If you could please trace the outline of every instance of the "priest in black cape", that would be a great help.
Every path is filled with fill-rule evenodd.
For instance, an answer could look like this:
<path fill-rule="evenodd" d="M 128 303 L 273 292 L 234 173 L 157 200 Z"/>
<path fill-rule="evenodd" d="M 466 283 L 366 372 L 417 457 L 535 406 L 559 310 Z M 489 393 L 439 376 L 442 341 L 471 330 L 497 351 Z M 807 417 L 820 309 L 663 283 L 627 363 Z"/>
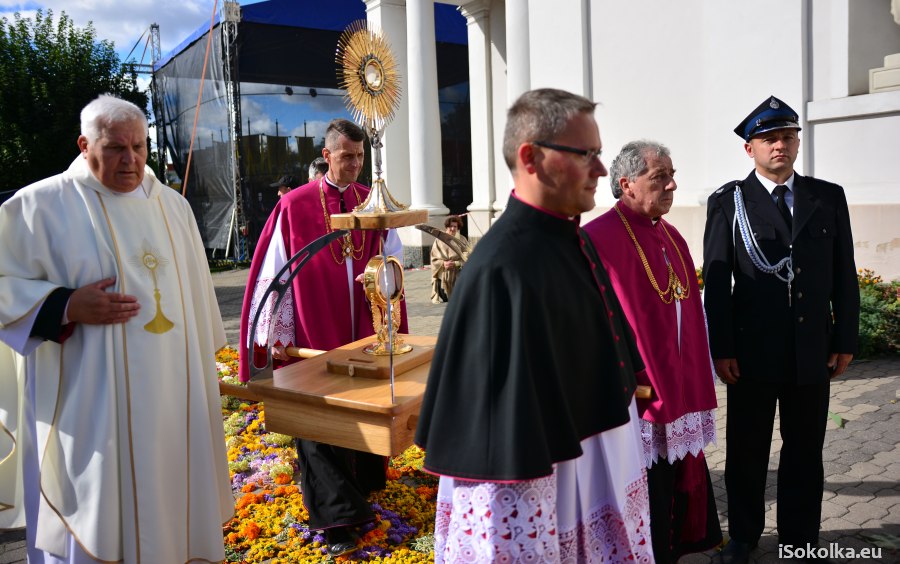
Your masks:
<path fill-rule="evenodd" d="M 592 101 L 564 91 L 545 88 L 524 93 L 509 111 L 503 153 L 516 183 L 504 213 L 477 246 L 460 278 L 443 320 L 417 428 L 416 443 L 426 450 L 424 469 L 440 476 L 435 532 L 435 562 L 480 561 L 652 561 L 648 496 L 634 396 L 636 371 L 644 369 L 630 330 L 608 277 L 589 238 L 579 226 L 580 214 L 593 208 L 598 178 L 608 173 L 600 160 L 601 143 Z"/>

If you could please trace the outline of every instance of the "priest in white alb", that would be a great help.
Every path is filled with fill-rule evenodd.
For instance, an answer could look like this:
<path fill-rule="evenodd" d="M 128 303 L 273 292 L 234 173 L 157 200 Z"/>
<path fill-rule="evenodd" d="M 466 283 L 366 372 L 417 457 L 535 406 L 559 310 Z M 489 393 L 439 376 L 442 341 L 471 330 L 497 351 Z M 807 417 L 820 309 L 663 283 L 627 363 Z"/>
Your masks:
<path fill-rule="evenodd" d="M 81 115 L 80 154 L 65 172 L 23 188 L 0 208 L 0 474 L 0 530 L 26 526 L 28 562 L 214 562 L 224 560 L 222 525 L 233 514 L 214 355 L 226 340 L 203 247 L 190 206 L 178 193 L 162 185 L 145 165 L 147 156 L 147 119 L 137 106 L 111 96 L 101 96 L 86 106 Z"/>

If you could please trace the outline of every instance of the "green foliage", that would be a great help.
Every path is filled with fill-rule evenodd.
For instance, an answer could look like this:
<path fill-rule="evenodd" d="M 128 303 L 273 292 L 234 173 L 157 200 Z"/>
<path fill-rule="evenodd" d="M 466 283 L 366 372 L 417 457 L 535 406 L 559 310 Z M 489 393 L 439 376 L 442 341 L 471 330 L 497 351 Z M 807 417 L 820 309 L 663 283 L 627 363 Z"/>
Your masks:
<path fill-rule="evenodd" d="M 104 93 L 114 94 L 146 109 L 148 101 L 147 93 L 137 89 L 137 76 L 133 69 L 122 66 L 111 42 L 97 39 L 92 24 L 78 29 L 64 11 L 55 23 L 52 10 L 40 11 L 31 19 L 15 14 L 12 23 L 6 18 L 0 18 L 0 171 L 0 191 L 16 189 L 65 170 L 78 153 L 76 141 L 80 131 L 80 111 L 91 100 Z"/>
<path fill-rule="evenodd" d="M 427 553 L 434 551 L 435 545 L 434 534 L 428 534 L 411 541 L 409 544 L 410 549 L 418 552 Z"/>
<path fill-rule="evenodd" d="M 860 299 L 859 358 L 869 358 L 885 355 L 900 355 L 900 280 L 886 283 L 869 270 L 862 270 L 860 276 Z"/>
<path fill-rule="evenodd" d="M 896 551 L 900 550 L 900 536 L 888 533 L 877 533 L 873 534 L 865 534 L 859 535 L 865 540 L 869 541 L 877 547 L 883 548 L 892 551 Z"/>
<path fill-rule="evenodd" d="M 212 273 L 234 270 L 242 268 L 249 268 L 251 262 L 247 261 L 237 261 L 229 259 L 208 259 L 209 270 Z"/>
<path fill-rule="evenodd" d="M 844 428 L 846 424 L 846 420 L 841 416 L 829 410 L 827 413 L 829 419 L 830 419 L 836 424 L 838 428 Z"/>

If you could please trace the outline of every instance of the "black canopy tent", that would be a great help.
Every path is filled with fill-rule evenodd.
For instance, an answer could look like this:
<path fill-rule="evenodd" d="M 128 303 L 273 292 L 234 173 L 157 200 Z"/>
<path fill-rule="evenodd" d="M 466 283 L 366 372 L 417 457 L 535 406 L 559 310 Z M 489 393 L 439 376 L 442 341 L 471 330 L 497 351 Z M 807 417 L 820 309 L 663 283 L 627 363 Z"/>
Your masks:
<path fill-rule="evenodd" d="M 216 17 L 206 62 L 209 26 L 205 25 L 154 66 L 154 87 L 159 90 L 154 107 L 159 147 L 164 147 L 178 177 L 184 180 L 192 134 L 194 138 L 186 195 L 195 213 L 204 243 L 214 253 L 221 250 L 238 259 L 249 259 L 252 244 L 277 199 L 269 184 L 284 173 L 293 174 L 301 184 L 306 178 L 304 167 L 321 152 L 321 142 L 307 133 L 305 120 L 275 115 L 275 134 L 256 131 L 251 116 L 272 126 L 260 112 L 256 96 L 280 97 L 284 100 L 331 112 L 331 117 L 347 116 L 338 89 L 335 51 L 340 33 L 353 21 L 365 18 L 365 4 L 360 0 L 271 0 L 241 7 L 239 16 Z M 439 91 L 443 97 L 442 114 L 455 113 L 454 127 L 441 127 L 451 153 L 469 150 L 468 130 L 459 132 L 459 112 L 468 117 L 468 73 L 465 19 L 451 5 L 435 4 Z M 464 158 L 443 151 L 450 166 L 445 172 L 456 198 L 467 186 L 469 203 L 471 199 L 471 171 L 467 152 Z M 193 126 L 203 76 L 198 123 Z"/>

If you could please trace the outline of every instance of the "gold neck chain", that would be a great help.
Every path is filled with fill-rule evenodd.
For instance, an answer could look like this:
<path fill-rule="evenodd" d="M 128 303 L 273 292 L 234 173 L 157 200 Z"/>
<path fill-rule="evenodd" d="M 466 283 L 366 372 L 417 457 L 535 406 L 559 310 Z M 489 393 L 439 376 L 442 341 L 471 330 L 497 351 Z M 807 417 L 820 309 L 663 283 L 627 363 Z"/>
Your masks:
<path fill-rule="evenodd" d="M 347 257 L 351 257 L 354 260 L 361 260 L 365 246 L 366 234 L 363 230 L 361 241 L 359 248 L 354 246 L 350 230 L 344 236 L 337 241 L 341 249 L 340 258 L 336 253 L 333 245 L 329 243 L 329 248 L 335 262 L 340 265 L 344 263 Z M 319 181 L 320 200 L 323 212 L 326 230 L 326 234 L 333 232 L 331 224 L 331 216 L 327 211 L 324 189 L 325 182 L 324 177 Z M 351 185 L 357 202 L 360 202 L 360 196 L 355 186 Z M 344 197 L 341 193 L 340 198 Z"/>
<path fill-rule="evenodd" d="M 683 284 L 676 274 L 670 262 L 667 257 L 668 283 L 665 291 L 661 290 L 650 267 L 645 254 L 623 213 L 617 205 L 613 207 L 623 223 L 638 253 L 651 285 L 655 289 L 663 303 L 670 304 L 674 299 L 679 301 L 688 299 L 690 292 L 688 273 L 682 254 L 664 224 L 660 221 L 660 225 L 670 241 L 680 260 L 685 277 Z"/>

